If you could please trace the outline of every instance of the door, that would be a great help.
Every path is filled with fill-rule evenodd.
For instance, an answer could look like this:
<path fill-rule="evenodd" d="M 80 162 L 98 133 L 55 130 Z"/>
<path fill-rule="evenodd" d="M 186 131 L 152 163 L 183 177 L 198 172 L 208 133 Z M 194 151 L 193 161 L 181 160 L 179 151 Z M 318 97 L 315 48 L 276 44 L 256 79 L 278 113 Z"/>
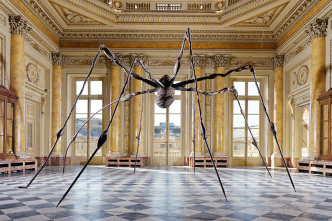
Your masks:
<path fill-rule="evenodd" d="M 154 103 L 154 124 L 153 151 L 153 159 L 152 164 L 155 166 L 168 166 L 183 165 L 182 148 L 182 123 L 181 112 L 182 108 L 181 99 L 181 92 L 176 92 L 175 98 L 177 99 L 173 103 L 169 108 L 165 109 L 160 108 Z"/>
<path fill-rule="evenodd" d="M 233 96 L 232 105 L 232 162 L 232 166 L 257 166 L 261 164 L 260 159 L 259 153 L 255 146 L 252 143 L 252 137 L 247 125 L 241 113 L 237 100 Z M 260 123 L 261 119 L 260 110 L 260 99 L 254 82 L 247 80 L 236 80 L 232 83 L 238 91 L 239 95 L 239 100 L 245 116 L 247 120 L 252 133 L 256 140 L 259 145 L 260 137 Z"/>
<path fill-rule="evenodd" d="M 309 128 L 310 110 L 309 112 L 310 105 L 305 105 L 307 106 L 301 106 L 301 127 L 300 132 L 301 130 L 300 145 L 300 160 L 303 160 L 303 158 L 307 158 L 308 157 L 309 149 Z"/>
<path fill-rule="evenodd" d="M 102 132 L 103 126 L 103 111 L 101 111 L 92 118 L 83 128 L 79 133 L 75 141 L 74 156 L 74 160 L 73 158 L 74 165 L 81 164 L 85 164 L 95 150 L 97 146 L 97 142 L 99 137 Z M 75 133 L 81 128 L 88 118 L 96 112 L 103 107 L 103 100 L 104 100 L 102 91 L 103 81 L 96 79 L 92 79 L 88 81 L 88 82 L 80 98 L 77 102 L 75 110 Z M 90 164 L 103 164 L 102 159 L 102 150 L 100 149 L 96 154 Z M 83 80 L 76 80 L 76 94 L 78 95 L 80 91 L 83 84 Z"/>

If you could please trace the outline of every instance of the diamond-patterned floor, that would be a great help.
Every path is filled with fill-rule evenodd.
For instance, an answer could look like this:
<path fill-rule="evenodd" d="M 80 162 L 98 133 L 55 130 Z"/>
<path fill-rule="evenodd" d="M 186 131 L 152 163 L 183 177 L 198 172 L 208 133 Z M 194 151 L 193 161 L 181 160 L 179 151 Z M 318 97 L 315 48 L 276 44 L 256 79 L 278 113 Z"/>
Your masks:
<path fill-rule="evenodd" d="M 185 167 L 162 167 L 138 168 L 135 175 L 132 168 L 107 168 L 103 166 L 89 166 L 67 197 L 57 209 L 56 205 L 82 167 L 78 166 L 68 166 L 66 173 L 62 176 L 60 167 L 47 167 L 27 190 L 17 189 L 18 185 L 26 185 L 35 172 L 15 173 L 11 175 L 0 174 L 0 220 L 76 220 L 80 221 L 93 220 L 202 220 L 332 220 L 332 178 L 298 173 L 291 173 L 298 192 L 294 192 L 285 170 L 272 170 L 272 180 L 263 168 L 218 168 L 228 199 L 226 203 L 213 168 L 197 168 L 194 175 L 193 168 Z"/>

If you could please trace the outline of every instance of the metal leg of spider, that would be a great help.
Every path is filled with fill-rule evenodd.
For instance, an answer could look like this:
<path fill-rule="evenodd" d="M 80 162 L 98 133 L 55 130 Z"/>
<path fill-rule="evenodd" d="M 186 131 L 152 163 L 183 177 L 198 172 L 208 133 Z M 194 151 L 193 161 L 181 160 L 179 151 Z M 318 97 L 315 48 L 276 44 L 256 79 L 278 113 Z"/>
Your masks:
<path fill-rule="evenodd" d="M 191 63 L 195 84 L 196 94 L 197 98 L 197 102 L 199 113 L 201 128 L 201 135 L 204 141 L 205 145 L 207 149 L 214 168 L 216 173 L 222 190 L 225 198 L 227 202 L 227 197 L 222 183 L 216 166 L 209 146 L 207 142 L 206 131 L 203 121 L 202 116 L 201 104 L 198 91 L 198 87 L 196 75 L 195 70 L 194 62 L 193 58 L 192 45 L 190 35 L 190 31 L 191 30 L 187 29 L 187 38 L 189 45 L 189 50 Z"/>
<path fill-rule="evenodd" d="M 276 143 L 280 153 L 289 178 L 295 192 L 296 192 L 295 186 L 291 176 L 289 172 L 289 170 L 283 155 L 279 142 L 277 138 L 277 132 L 274 124 L 271 120 L 268 114 L 262 95 L 257 82 L 256 75 L 255 71 L 253 66 L 249 65 L 238 68 L 230 70 L 224 74 L 213 74 L 203 77 L 196 79 L 192 79 L 173 84 L 172 87 L 173 87 L 178 90 L 185 90 L 187 89 L 182 87 L 186 85 L 193 83 L 197 84 L 198 81 L 201 81 L 209 79 L 214 79 L 218 77 L 225 77 L 235 72 L 240 72 L 246 70 L 250 70 L 253 76 L 257 90 L 259 94 L 262 106 L 266 116 L 269 122 L 270 128 L 272 132 Z M 192 90 L 192 91 L 196 91 L 196 93 L 207 93 L 202 91 L 198 92 L 197 88 Z M 258 148 L 258 146 L 257 142 L 253 145 L 257 144 L 256 148 Z M 266 165 L 266 163 L 263 158 L 263 160 L 265 165 Z"/>
<path fill-rule="evenodd" d="M 137 162 L 138 156 L 138 152 L 141 136 L 141 128 L 142 124 L 143 110 L 143 97 L 142 95 L 141 102 L 141 109 L 140 118 L 139 131 L 137 137 L 136 135 L 137 142 L 136 153 L 135 158 L 134 173 L 136 172 Z M 144 82 L 142 82 L 142 92 L 144 89 Z"/>

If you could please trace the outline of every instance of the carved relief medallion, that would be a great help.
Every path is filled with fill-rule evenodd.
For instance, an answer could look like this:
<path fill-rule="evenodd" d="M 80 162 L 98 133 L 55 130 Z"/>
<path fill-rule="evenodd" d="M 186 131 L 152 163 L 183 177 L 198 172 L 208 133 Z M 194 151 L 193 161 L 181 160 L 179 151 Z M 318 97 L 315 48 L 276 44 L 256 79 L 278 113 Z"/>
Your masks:
<path fill-rule="evenodd" d="M 41 87 L 43 87 L 42 77 L 41 76 L 40 71 L 37 66 L 36 64 L 30 63 L 29 63 L 26 68 L 26 75 L 29 81 Z"/>
<path fill-rule="evenodd" d="M 302 65 L 296 74 L 295 72 L 296 77 L 297 75 L 297 82 L 299 85 L 303 85 L 307 82 L 309 71 L 308 67 L 306 65 Z"/>

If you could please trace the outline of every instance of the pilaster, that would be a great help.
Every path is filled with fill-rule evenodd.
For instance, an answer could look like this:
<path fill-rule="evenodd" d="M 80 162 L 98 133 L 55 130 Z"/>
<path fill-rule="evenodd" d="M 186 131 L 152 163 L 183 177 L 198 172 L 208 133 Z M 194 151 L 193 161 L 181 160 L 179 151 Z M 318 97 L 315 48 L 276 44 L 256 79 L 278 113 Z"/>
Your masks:
<path fill-rule="evenodd" d="M 225 132 L 225 94 L 224 93 L 215 95 L 214 116 L 214 156 L 225 156 L 227 155 L 225 149 L 226 145 Z M 216 55 L 214 56 L 215 72 L 217 74 L 224 74 L 226 65 L 229 59 L 229 56 L 225 55 Z M 225 86 L 225 78 L 223 77 L 219 77 L 215 79 L 215 91 L 223 89 Z"/>
<path fill-rule="evenodd" d="M 138 141 L 136 138 L 139 133 L 140 125 L 141 114 L 142 102 L 142 97 L 140 96 L 136 96 L 132 99 L 133 107 L 133 113 L 132 117 L 133 121 L 132 140 L 132 154 L 136 156 L 137 145 Z M 144 125 L 144 115 L 142 115 L 141 128 L 140 145 L 139 143 L 138 155 L 139 157 L 143 157 L 145 156 L 144 151 L 144 129 L 143 131 Z M 142 85 L 141 81 L 137 80 L 133 80 L 133 91 L 131 92 L 141 91 L 142 89 Z M 144 77 L 144 70 L 136 63 L 133 71 L 134 73 L 143 77 Z M 132 60 L 135 58 L 139 59 L 140 61 L 145 62 L 146 58 L 146 54 L 132 54 L 131 56 Z"/>
<path fill-rule="evenodd" d="M 283 72 L 284 60 L 284 56 L 279 55 L 271 58 L 273 62 L 274 72 L 274 118 L 275 128 L 277 131 L 277 138 L 281 149 L 284 153 L 283 142 L 283 88 L 284 90 L 283 81 Z M 275 167 L 279 167 L 283 165 L 280 153 L 277 145 L 276 142 L 273 142 L 273 153 L 271 157 L 271 165 Z"/>
<path fill-rule="evenodd" d="M 326 77 L 325 63 L 326 59 L 326 39 L 327 32 L 328 20 L 320 19 L 316 19 L 308 28 L 306 31 L 309 35 L 311 39 L 312 46 L 311 61 L 311 89 L 310 94 L 311 110 L 311 114 L 309 128 L 309 157 L 313 158 L 317 158 L 319 156 L 320 152 L 319 144 L 320 140 L 320 119 L 319 121 L 320 111 L 319 103 L 317 100 L 319 96 L 326 91 L 325 87 Z"/>
<path fill-rule="evenodd" d="M 195 135 L 195 142 L 196 140 L 195 153 L 196 151 L 198 157 L 202 155 L 202 143 L 201 128 L 198 104 L 196 93 L 193 93 L 193 94 L 195 101 L 195 111 L 195 115 L 192 120 L 195 120 L 195 124 L 193 124 L 192 131 L 192 135 L 193 135 L 192 139 L 194 139 L 194 133 Z M 205 64 L 205 55 L 195 55 L 193 58 L 194 63 L 195 67 L 196 78 L 201 78 L 202 76 L 202 70 Z M 197 83 L 198 89 L 198 90 L 202 90 L 202 81 L 201 81 Z M 199 95 L 200 101 L 202 106 L 202 95 Z M 194 150 L 194 144 L 192 147 L 192 153 Z M 192 86 L 195 87 L 195 86 L 196 85 Z"/>
<path fill-rule="evenodd" d="M 53 144 L 56 140 L 56 133 L 61 129 L 62 125 L 61 117 L 62 99 L 62 93 L 61 95 L 62 87 L 62 76 L 63 56 L 59 53 L 52 53 L 52 62 L 53 66 L 52 79 L 52 118 L 51 143 Z M 55 152 L 52 154 L 51 161 L 51 165 L 58 166 L 62 162 L 63 158 L 61 150 L 61 139 L 60 139 L 57 144 L 55 148 Z"/>
<path fill-rule="evenodd" d="M 110 136 L 109 143 L 110 141 L 110 149 L 109 156 L 121 156 L 121 111 L 117 111 L 113 119 L 113 121 L 111 125 Z M 110 74 L 111 82 L 111 100 L 112 102 L 118 99 L 120 95 L 122 87 L 121 82 L 121 68 L 118 66 L 113 63 L 115 62 L 110 62 L 111 76 Z M 123 57 L 121 54 L 116 54 L 117 59 L 121 62 Z M 114 111 L 116 105 L 112 105 L 110 114 L 112 115 Z"/>
<path fill-rule="evenodd" d="M 24 42 L 27 32 L 31 29 L 28 26 L 26 21 L 20 16 L 9 16 L 9 21 L 11 37 L 10 58 L 10 90 L 14 92 L 19 98 L 16 105 L 15 112 L 15 126 L 14 131 L 15 135 L 14 144 L 14 150 L 16 155 L 23 156 L 25 149 L 25 120 L 24 116 L 25 112 L 24 110 L 25 106 L 25 89 L 24 85 L 25 73 L 25 63 L 24 46 Z"/>

